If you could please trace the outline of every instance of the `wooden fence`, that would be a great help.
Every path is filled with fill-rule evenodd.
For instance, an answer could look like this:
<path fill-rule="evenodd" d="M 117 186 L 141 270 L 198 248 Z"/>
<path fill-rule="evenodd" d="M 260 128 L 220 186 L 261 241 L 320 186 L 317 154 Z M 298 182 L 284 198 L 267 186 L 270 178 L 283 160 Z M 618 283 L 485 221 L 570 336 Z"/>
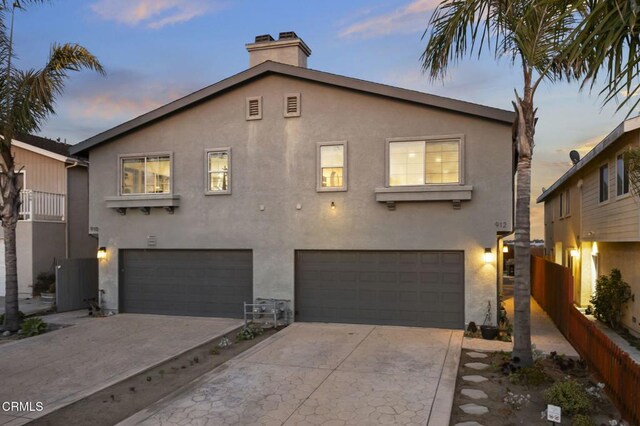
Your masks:
<path fill-rule="evenodd" d="M 607 392 L 622 413 L 623 417 L 632 424 L 640 425 L 640 364 L 635 362 L 603 333 L 591 320 L 583 315 L 573 304 L 573 278 L 569 269 L 532 255 L 531 270 L 531 293 L 538 303 L 550 316 L 558 328 L 605 384 Z"/>

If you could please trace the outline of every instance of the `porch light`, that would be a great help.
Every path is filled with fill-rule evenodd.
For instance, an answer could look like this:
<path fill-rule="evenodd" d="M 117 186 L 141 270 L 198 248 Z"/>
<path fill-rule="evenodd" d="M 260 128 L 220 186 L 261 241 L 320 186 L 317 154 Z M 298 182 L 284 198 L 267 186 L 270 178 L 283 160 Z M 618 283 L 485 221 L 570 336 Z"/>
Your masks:
<path fill-rule="evenodd" d="M 331 209 L 334 210 L 336 209 L 335 201 L 334 203 L 332 200 L 331 205 Z"/>
<path fill-rule="evenodd" d="M 506 244 L 503 248 L 503 253 L 508 253 L 509 251 L 508 245 L 507 247 Z"/>
<path fill-rule="evenodd" d="M 484 255 L 483 255 L 485 263 L 489 263 L 493 262 L 494 258 L 491 248 L 485 248 L 484 251 Z"/>
<path fill-rule="evenodd" d="M 579 256 L 579 251 L 576 249 L 571 249 L 570 252 L 571 257 L 576 258 Z"/>
<path fill-rule="evenodd" d="M 97 252 L 97 258 L 100 259 L 106 259 L 107 255 L 107 251 L 106 247 L 103 246 L 99 248 Z"/>

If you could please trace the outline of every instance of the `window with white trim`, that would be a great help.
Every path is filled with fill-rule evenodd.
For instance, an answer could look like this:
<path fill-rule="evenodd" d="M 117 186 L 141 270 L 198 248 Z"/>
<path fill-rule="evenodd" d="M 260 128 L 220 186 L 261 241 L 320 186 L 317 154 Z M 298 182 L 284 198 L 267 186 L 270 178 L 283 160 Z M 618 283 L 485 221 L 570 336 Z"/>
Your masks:
<path fill-rule="evenodd" d="M 222 148 L 218 149 L 206 150 L 206 192 L 210 194 L 229 194 L 231 191 L 231 152 L 230 148 Z"/>
<path fill-rule="evenodd" d="M 121 195 L 163 194 L 167 194 L 171 193 L 171 156 L 169 154 L 153 155 L 121 157 Z"/>
<path fill-rule="evenodd" d="M 444 185 L 449 184 L 461 184 L 461 139 L 435 139 L 433 140 L 399 141 L 389 141 L 389 147 L 388 182 L 390 186 Z"/>
<path fill-rule="evenodd" d="M 604 164 L 606 165 L 601 166 L 599 170 L 599 202 L 606 202 L 609 198 L 609 171 L 608 164 Z"/>
<path fill-rule="evenodd" d="M 617 196 L 621 196 L 625 195 L 629 193 L 629 173 L 626 165 L 624 159 L 624 154 L 618 154 L 616 160 L 616 192 Z"/>
<path fill-rule="evenodd" d="M 347 161 L 347 142 L 324 142 L 318 144 L 318 174 L 317 191 L 345 191 L 347 188 L 347 171 L 346 167 Z"/>

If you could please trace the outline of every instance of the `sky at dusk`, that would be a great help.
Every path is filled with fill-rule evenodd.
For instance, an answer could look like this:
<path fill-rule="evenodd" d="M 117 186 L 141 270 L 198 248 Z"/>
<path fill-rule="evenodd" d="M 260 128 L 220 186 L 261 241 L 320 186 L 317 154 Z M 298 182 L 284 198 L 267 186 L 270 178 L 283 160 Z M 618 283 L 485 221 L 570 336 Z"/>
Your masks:
<path fill-rule="evenodd" d="M 72 42 L 82 44 L 98 57 L 107 70 L 107 77 L 88 72 L 73 74 L 64 94 L 57 103 L 57 113 L 42 128 L 41 135 L 73 144 L 201 88 L 248 68 L 248 55 L 244 46 L 260 34 L 295 31 L 312 50 L 310 68 L 511 110 L 514 88 L 521 87 L 521 70 L 504 59 L 498 62 L 490 55 L 468 59 L 451 68 L 445 81 L 432 82 L 421 70 L 420 57 L 426 43 L 422 36 L 437 0 L 325 0 L 321 1 L 177 0 L 58 0 L 17 12 L 15 23 L 15 43 L 21 69 L 43 66 L 52 42 Z M 539 120 L 536 132 L 532 190 L 534 199 L 570 167 L 569 150 L 578 149 L 583 155 L 624 119 L 628 109 L 616 113 L 614 104 L 603 107 L 596 93 L 580 92 L 578 84 L 542 85 L 536 96 Z M 532 238 L 543 237 L 542 206 L 532 204 Z"/>

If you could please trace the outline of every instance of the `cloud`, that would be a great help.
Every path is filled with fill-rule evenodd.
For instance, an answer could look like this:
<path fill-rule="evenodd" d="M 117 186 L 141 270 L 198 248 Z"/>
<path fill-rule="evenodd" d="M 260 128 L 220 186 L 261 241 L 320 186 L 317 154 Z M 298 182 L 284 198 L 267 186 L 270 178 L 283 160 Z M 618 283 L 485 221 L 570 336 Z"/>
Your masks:
<path fill-rule="evenodd" d="M 392 34 L 405 34 L 424 31 L 428 22 L 427 18 L 429 14 L 440 2 L 440 0 L 414 0 L 405 6 L 387 13 L 368 18 L 362 20 L 351 24 L 340 32 L 340 37 L 351 37 L 372 38 Z"/>
<path fill-rule="evenodd" d="M 220 8 L 220 2 L 213 0 L 98 0 L 90 6 L 92 10 L 103 19 L 117 22 L 132 26 L 143 25 L 152 29 L 158 29 L 162 27 L 187 21 Z"/>

